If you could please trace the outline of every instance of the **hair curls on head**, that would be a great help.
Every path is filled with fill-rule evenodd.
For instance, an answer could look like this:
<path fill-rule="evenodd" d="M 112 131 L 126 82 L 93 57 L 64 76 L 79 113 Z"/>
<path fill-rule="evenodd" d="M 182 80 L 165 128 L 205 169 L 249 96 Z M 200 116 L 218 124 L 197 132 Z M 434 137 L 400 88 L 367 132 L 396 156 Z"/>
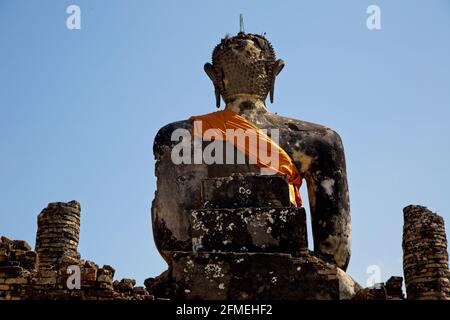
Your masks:
<path fill-rule="evenodd" d="M 269 93 L 271 102 L 273 102 L 274 84 L 275 78 L 284 66 L 284 62 L 276 59 L 275 53 L 271 44 L 264 36 L 253 34 L 247 34 L 240 32 L 236 36 L 223 38 L 219 44 L 214 49 L 212 55 L 212 64 L 209 63 L 205 64 L 205 71 L 214 84 L 216 97 L 216 106 L 220 108 L 220 96 L 227 103 L 232 101 L 236 96 L 244 94 L 254 96 L 264 101 Z"/>

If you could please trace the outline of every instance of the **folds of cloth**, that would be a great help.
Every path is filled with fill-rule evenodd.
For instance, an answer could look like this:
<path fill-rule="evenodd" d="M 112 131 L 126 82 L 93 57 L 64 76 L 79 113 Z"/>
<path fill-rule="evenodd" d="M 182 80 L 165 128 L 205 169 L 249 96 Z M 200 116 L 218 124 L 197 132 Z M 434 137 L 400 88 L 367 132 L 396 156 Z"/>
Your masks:
<path fill-rule="evenodd" d="M 201 137 L 204 141 L 221 140 L 230 143 L 248 157 L 250 163 L 255 164 L 267 172 L 286 175 L 289 181 L 290 201 L 293 206 L 301 206 L 302 202 L 299 191 L 301 185 L 302 179 L 290 156 L 272 139 L 262 130 L 241 116 L 231 111 L 225 109 L 221 111 L 211 113 L 204 115 L 190 117 L 194 121 L 193 130 L 194 137 Z"/>

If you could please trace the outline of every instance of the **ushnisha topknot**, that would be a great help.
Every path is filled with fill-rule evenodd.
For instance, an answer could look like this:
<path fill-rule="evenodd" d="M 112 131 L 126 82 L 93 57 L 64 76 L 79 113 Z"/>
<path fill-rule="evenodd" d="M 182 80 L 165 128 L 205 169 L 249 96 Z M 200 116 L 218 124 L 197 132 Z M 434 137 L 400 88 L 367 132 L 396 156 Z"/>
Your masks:
<path fill-rule="evenodd" d="M 284 65 L 282 60 L 276 60 L 276 56 L 273 48 L 271 44 L 264 36 L 255 34 L 248 34 L 240 31 L 236 36 L 230 37 L 226 36 L 214 49 L 212 55 L 212 64 L 205 64 L 205 71 L 214 83 L 216 94 L 216 106 L 220 107 L 220 95 L 227 104 L 242 95 L 249 95 L 262 100 L 265 100 L 270 91 L 271 95 L 271 102 L 273 102 L 273 94 L 274 82 L 276 75 L 280 72 Z"/>

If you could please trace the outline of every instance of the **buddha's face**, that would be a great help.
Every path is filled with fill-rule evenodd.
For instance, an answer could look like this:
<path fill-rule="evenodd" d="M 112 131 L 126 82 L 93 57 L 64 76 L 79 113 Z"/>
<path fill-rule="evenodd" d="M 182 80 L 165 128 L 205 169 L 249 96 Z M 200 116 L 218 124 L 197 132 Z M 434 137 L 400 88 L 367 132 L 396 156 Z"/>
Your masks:
<path fill-rule="evenodd" d="M 263 36 L 243 33 L 231 38 L 226 38 L 214 49 L 213 56 L 213 64 L 206 63 L 205 68 L 206 72 L 213 82 L 216 92 L 217 103 L 220 104 L 220 95 L 226 103 L 230 103 L 238 97 L 246 96 L 250 96 L 258 99 L 265 100 L 270 91 L 272 100 L 273 94 L 274 82 L 276 75 L 280 72 L 284 65 L 282 60 L 275 61 L 275 54 L 270 43 Z"/>

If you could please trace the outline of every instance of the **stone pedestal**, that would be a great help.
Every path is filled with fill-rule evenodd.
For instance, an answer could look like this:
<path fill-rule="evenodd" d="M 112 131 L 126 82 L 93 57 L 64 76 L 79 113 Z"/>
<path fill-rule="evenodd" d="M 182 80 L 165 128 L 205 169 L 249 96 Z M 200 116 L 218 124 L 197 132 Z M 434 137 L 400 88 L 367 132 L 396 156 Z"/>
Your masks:
<path fill-rule="evenodd" d="M 216 209 L 200 209 L 191 211 L 192 252 L 241 252 L 287 253 L 297 256 L 307 252 L 306 216 L 304 208 L 284 207 L 277 208 L 263 207 L 254 208 Z"/>
<path fill-rule="evenodd" d="M 290 207 L 288 181 L 282 176 L 261 176 L 253 174 L 237 174 L 226 177 L 210 177 L 201 181 L 201 207 L 186 211 L 189 220 L 191 245 L 180 247 L 176 242 L 162 241 L 169 266 L 169 271 L 163 279 L 149 281 L 149 289 L 160 292 L 165 291 L 169 297 L 183 299 L 230 299 L 235 300 L 258 299 L 351 299 L 361 287 L 341 269 L 308 251 L 306 220 L 305 208 Z M 166 283 L 167 290 L 162 290 L 161 280 Z"/>
<path fill-rule="evenodd" d="M 311 254 L 295 257 L 289 254 L 273 253 L 239 253 L 231 252 L 221 253 L 203 252 L 195 254 L 187 252 L 173 252 L 173 260 L 172 279 L 174 296 L 179 299 L 236 300 L 264 300 L 268 299 L 281 300 L 326 300 L 351 299 L 360 288 L 358 284 L 342 270 Z"/>

